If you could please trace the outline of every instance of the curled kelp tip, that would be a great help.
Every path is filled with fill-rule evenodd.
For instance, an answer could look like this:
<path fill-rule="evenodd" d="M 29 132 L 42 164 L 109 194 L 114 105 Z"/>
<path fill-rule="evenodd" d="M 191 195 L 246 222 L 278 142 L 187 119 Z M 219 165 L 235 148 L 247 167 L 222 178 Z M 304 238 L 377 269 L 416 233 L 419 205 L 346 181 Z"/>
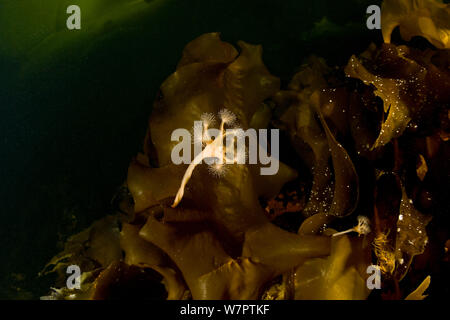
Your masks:
<path fill-rule="evenodd" d="M 386 43 L 390 43 L 393 30 L 398 26 L 400 27 L 400 33 L 403 38 L 408 41 L 415 36 L 421 36 L 425 38 L 432 44 L 440 49 L 450 49 L 450 6 L 441 0 L 384 0 L 382 6 L 381 22 L 383 38 Z"/>
<path fill-rule="evenodd" d="M 405 92 L 406 81 L 401 79 L 390 79 L 384 78 L 371 74 L 362 64 L 359 59 L 354 56 L 352 56 L 345 70 L 347 76 L 360 79 L 367 85 L 372 85 L 377 89 L 373 92 L 382 99 L 384 103 L 384 111 L 389 112 L 387 118 L 382 124 L 379 135 L 377 139 L 371 148 L 371 150 L 385 145 L 393 139 L 402 135 L 411 119 L 410 114 L 410 110 L 400 96 L 401 92 Z"/>
<path fill-rule="evenodd" d="M 424 300 L 429 295 L 424 295 L 424 293 L 428 288 L 431 282 L 431 276 L 427 276 L 419 286 L 404 299 L 407 300 Z"/>

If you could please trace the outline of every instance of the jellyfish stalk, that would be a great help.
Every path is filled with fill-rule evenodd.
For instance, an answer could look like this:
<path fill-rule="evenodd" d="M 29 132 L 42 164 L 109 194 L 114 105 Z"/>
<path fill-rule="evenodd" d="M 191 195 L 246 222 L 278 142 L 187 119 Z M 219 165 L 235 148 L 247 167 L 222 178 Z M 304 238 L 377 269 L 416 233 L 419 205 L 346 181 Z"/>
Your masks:
<path fill-rule="evenodd" d="M 354 227 L 350 229 L 340 232 L 335 233 L 331 236 L 333 237 L 343 235 L 352 232 L 356 232 L 360 235 L 365 235 L 371 232 L 370 226 L 370 222 L 368 218 L 364 216 L 358 216 L 358 224 Z"/>
<path fill-rule="evenodd" d="M 194 141 L 200 142 L 205 146 L 199 154 L 195 156 L 194 160 L 190 163 L 184 175 L 180 186 L 176 195 L 173 204 L 170 206 L 173 208 L 177 207 L 184 195 L 184 190 L 193 173 L 195 167 L 203 162 L 203 159 L 209 165 L 210 169 L 215 175 L 220 176 L 225 172 L 225 164 L 234 163 L 236 162 L 236 158 L 230 159 L 227 155 L 227 149 L 224 145 L 223 141 L 227 134 L 233 134 L 235 131 L 229 131 L 225 132 L 225 125 L 231 126 L 235 122 L 236 118 L 234 114 L 226 109 L 224 109 L 219 112 L 221 122 L 218 136 L 213 139 L 209 134 L 208 131 L 209 126 L 214 123 L 214 115 L 207 113 L 203 114 L 201 119 L 203 125 L 201 137 L 195 137 L 195 129 L 194 132 Z"/>

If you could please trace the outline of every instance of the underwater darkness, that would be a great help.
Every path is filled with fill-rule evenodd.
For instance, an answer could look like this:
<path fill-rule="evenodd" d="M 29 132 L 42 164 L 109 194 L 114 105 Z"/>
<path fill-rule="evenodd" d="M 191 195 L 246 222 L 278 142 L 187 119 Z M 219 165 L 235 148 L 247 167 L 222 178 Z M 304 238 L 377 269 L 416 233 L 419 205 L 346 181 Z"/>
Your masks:
<path fill-rule="evenodd" d="M 111 212 L 111 200 L 126 177 L 129 162 L 140 150 L 144 138 L 153 101 L 160 85 L 175 69 L 183 48 L 190 41 L 203 33 L 219 31 L 224 41 L 235 43 L 239 40 L 263 45 L 265 66 L 285 84 L 309 54 L 325 57 L 329 65 L 345 64 L 352 53 L 361 53 L 372 41 L 381 42 L 381 32 L 367 30 L 365 23 L 367 5 L 381 3 L 373 0 L 316 0 L 312 1 L 290 0 L 192 0 L 116 1 L 113 6 L 107 0 L 73 1 L 3 0 L 0 9 L 0 152 L 1 206 L 0 299 L 35 299 L 44 294 L 52 283 L 50 277 L 38 278 L 37 274 L 51 257 L 61 250 L 67 237 L 87 227 L 95 220 Z M 69 4 L 79 4 L 82 9 L 82 30 L 67 31 L 65 10 Z"/>

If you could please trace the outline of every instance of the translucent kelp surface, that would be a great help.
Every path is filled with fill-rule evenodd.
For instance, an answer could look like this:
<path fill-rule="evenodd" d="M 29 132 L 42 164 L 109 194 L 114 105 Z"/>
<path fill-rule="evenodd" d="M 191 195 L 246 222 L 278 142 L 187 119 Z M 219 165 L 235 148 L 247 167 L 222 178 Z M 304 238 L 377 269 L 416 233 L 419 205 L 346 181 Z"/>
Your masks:
<path fill-rule="evenodd" d="M 57 271 L 69 264 L 79 264 L 86 255 L 96 263 L 97 277 L 86 277 L 81 294 L 65 289 L 54 291 L 49 298 L 108 298 L 112 294 L 127 295 L 129 276 L 136 267 L 159 274 L 170 299 L 366 299 L 370 292 L 367 283 L 367 267 L 377 265 L 383 275 L 383 298 L 401 299 L 407 296 L 409 288 L 400 286 L 416 255 L 424 254 L 429 238 L 426 227 L 434 215 L 419 212 L 409 194 L 416 199 L 422 184 L 434 169 L 426 165 L 441 153 L 448 157 L 446 145 L 450 84 L 447 51 L 431 48 L 424 50 L 392 44 L 372 45 L 358 56 L 351 56 L 346 67 L 330 68 L 322 58 L 312 57 L 308 59 L 285 89 L 280 87 L 280 81 L 267 70 L 262 59 L 262 47 L 239 42 L 239 49 L 221 40 L 217 32 L 199 36 L 186 46 L 176 70 L 162 85 L 153 109 L 143 150 L 130 165 L 126 185 L 132 204 L 126 211 L 114 218 L 121 226 L 120 239 L 107 244 L 89 236 L 90 249 L 99 251 L 95 255 L 74 253 L 71 245 L 51 263 Z M 222 173 L 213 175 L 206 164 L 177 165 L 173 163 L 173 150 L 177 143 L 171 135 L 178 128 L 188 129 L 198 119 L 213 127 L 215 113 L 221 120 L 220 129 L 238 122 L 241 128 L 280 128 L 285 134 L 285 142 L 294 152 L 288 160 L 292 166 L 279 162 L 280 170 L 273 176 L 260 175 L 256 164 L 223 164 Z M 338 220 L 349 220 L 359 212 L 358 224 L 347 231 L 337 232 L 329 225 L 341 225 Z M 289 202 L 273 202 L 293 194 L 304 198 L 301 205 L 289 210 Z M 430 282 L 428 277 L 418 289 L 409 295 L 407 299 L 420 299 Z M 298 217 L 288 226 L 280 224 L 288 211 Z M 123 257 L 104 257 L 106 247 L 124 253 Z M 404 156 L 406 151 L 414 154 L 413 170 L 419 158 L 418 169 L 411 172 L 411 159 Z M 205 151 L 224 139 L 220 134 L 215 141 L 206 142 Z M 156 288 L 155 276 L 148 274 L 148 285 Z M 429 139 L 439 144 L 431 154 Z M 110 227 L 104 227 L 101 239 L 111 233 Z M 426 152 L 419 151 L 424 138 L 426 142 Z M 361 179 L 357 168 L 366 170 Z M 123 286 L 122 291 L 116 289 L 117 281 Z M 307 167 L 312 180 L 303 173 Z M 386 188 L 393 190 L 385 196 Z M 388 1 L 384 10 L 390 10 Z M 299 231 L 292 230 L 296 223 Z"/>
<path fill-rule="evenodd" d="M 87 135 L 103 121 L 109 131 L 95 135 L 94 154 L 83 148 L 87 139 L 80 141 L 81 156 L 52 165 L 53 173 L 42 175 L 56 177 L 71 163 L 95 167 L 107 177 L 113 172 L 122 172 L 121 176 L 98 183 L 93 179 L 60 181 L 59 200 L 76 202 L 87 194 L 71 195 L 64 192 L 66 183 L 80 188 L 103 189 L 105 199 L 124 181 L 111 204 L 110 215 L 104 216 L 105 208 L 92 206 L 86 211 L 92 215 L 76 226 L 77 209 L 67 210 L 68 230 L 58 230 L 62 237 L 84 227 L 88 228 L 60 243 L 63 250 L 41 270 L 41 277 L 56 274 L 57 278 L 45 299 L 105 299 L 128 298 L 165 299 L 423 299 L 428 286 L 432 297 L 446 290 L 446 285 L 433 287 L 435 278 L 445 280 L 448 203 L 443 186 L 448 186 L 448 143 L 450 91 L 448 48 L 448 6 L 438 1 L 384 1 L 383 6 L 383 29 L 370 45 L 336 48 L 323 39 L 358 37 L 355 25 L 330 18 L 331 6 L 313 22 L 292 23 L 292 30 L 275 35 L 277 30 L 263 38 L 264 30 L 235 30 L 225 36 L 211 30 L 209 25 L 194 27 L 192 33 L 163 22 L 164 11 L 177 24 L 180 17 L 170 11 L 183 6 L 175 1 L 123 1 L 110 5 L 100 1 L 90 3 L 85 25 L 90 31 L 70 38 L 60 27 L 44 24 L 43 31 L 15 45 L 12 38 L 7 38 L 1 54 L 28 58 L 17 69 L 15 84 L 20 90 L 22 78 L 32 84 L 40 83 L 41 73 L 62 64 L 68 67 L 50 75 L 49 89 L 65 73 L 74 74 L 72 84 L 81 75 L 93 79 L 88 101 L 97 106 L 89 117 L 75 120 L 85 124 Z M 211 129 L 280 129 L 279 169 L 275 175 L 261 175 L 262 164 L 192 165 L 175 165 L 170 156 L 177 143 L 171 136 L 175 129 L 195 130 L 194 121 L 208 120 Z M 105 45 L 115 50 L 111 61 L 121 56 L 117 63 L 139 57 L 152 66 L 153 70 L 141 70 L 138 63 L 127 63 L 128 74 L 114 77 L 115 68 L 105 68 L 99 56 L 91 55 Z M 65 289 L 66 267 L 77 264 L 82 269 L 81 290 Z M 369 291 L 367 266 L 379 266 L 382 276 L 381 290 Z M 150 16 L 157 21 L 148 46 L 140 45 L 136 34 L 148 26 L 144 21 Z M 203 146 L 215 155 L 223 151 L 216 146 L 220 139 L 201 136 Z M 130 145 L 126 152 L 103 144 L 103 137 L 118 137 L 118 146 Z M 118 101 L 131 110 L 118 121 L 109 120 L 109 111 L 120 115 Z M 109 99 L 99 87 L 119 98 L 115 108 L 108 110 Z M 243 14 L 236 5 L 224 3 L 223 7 L 240 18 Z M 85 62 L 88 67 L 77 70 L 77 64 L 64 63 L 65 59 Z M 168 32 L 168 44 L 158 43 L 163 29 Z M 296 6 L 287 2 L 279 6 L 285 14 Z M 83 99 L 66 101 L 83 110 Z M 279 21 L 261 9 L 262 20 Z M 108 73 L 108 80 L 99 83 L 95 74 Z M 139 121 L 147 130 L 129 132 Z M 119 45 L 111 39 L 118 35 L 128 39 Z M 133 111 L 131 94 L 138 96 L 137 110 Z M 227 19 L 215 25 L 215 30 L 225 29 Z M 154 93 L 148 87 L 160 85 L 151 108 Z M 59 195 L 48 191 L 51 204 Z M 55 125 L 61 133 L 65 130 L 63 122 Z M 149 123 L 144 125 L 144 114 L 150 114 Z M 76 112 L 65 116 L 70 124 Z M 283 58 L 296 56 L 295 64 Z M 266 147 L 269 151 L 275 141 L 268 141 Z M 157 59 L 170 61 L 167 65 L 158 63 Z M 109 163 L 111 156 L 122 160 Z M 146 54 L 149 49 L 160 54 Z M 88 222 L 99 219 L 89 227 Z"/>

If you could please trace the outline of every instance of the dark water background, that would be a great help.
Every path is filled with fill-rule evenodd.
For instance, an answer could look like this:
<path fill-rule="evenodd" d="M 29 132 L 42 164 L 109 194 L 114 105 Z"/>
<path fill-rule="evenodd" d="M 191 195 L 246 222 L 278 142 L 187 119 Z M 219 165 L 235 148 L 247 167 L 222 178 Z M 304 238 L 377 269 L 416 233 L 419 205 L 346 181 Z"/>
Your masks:
<path fill-rule="evenodd" d="M 330 65 L 346 63 L 351 54 L 363 51 L 371 41 L 381 41 L 381 32 L 366 29 L 366 9 L 369 4 L 379 4 L 380 1 L 356 0 L 316 0 L 312 1 L 290 0 L 165 0 L 143 1 L 117 0 L 113 6 L 105 0 L 42 1 L 34 0 L 2 0 L 0 7 L 0 227 L 0 298 L 16 299 L 37 298 L 47 292 L 51 279 L 36 276 L 49 259 L 60 250 L 65 239 L 111 211 L 111 198 L 125 179 L 129 161 L 140 150 L 153 100 L 162 81 L 173 72 L 186 43 L 203 33 L 220 31 L 223 39 L 234 43 L 238 40 L 263 45 L 265 62 L 271 72 L 286 83 L 306 56 L 313 54 L 325 57 Z M 66 30 L 66 9 L 69 4 L 79 4 L 82 11 L 82 28 L 79 32 Z"/>

